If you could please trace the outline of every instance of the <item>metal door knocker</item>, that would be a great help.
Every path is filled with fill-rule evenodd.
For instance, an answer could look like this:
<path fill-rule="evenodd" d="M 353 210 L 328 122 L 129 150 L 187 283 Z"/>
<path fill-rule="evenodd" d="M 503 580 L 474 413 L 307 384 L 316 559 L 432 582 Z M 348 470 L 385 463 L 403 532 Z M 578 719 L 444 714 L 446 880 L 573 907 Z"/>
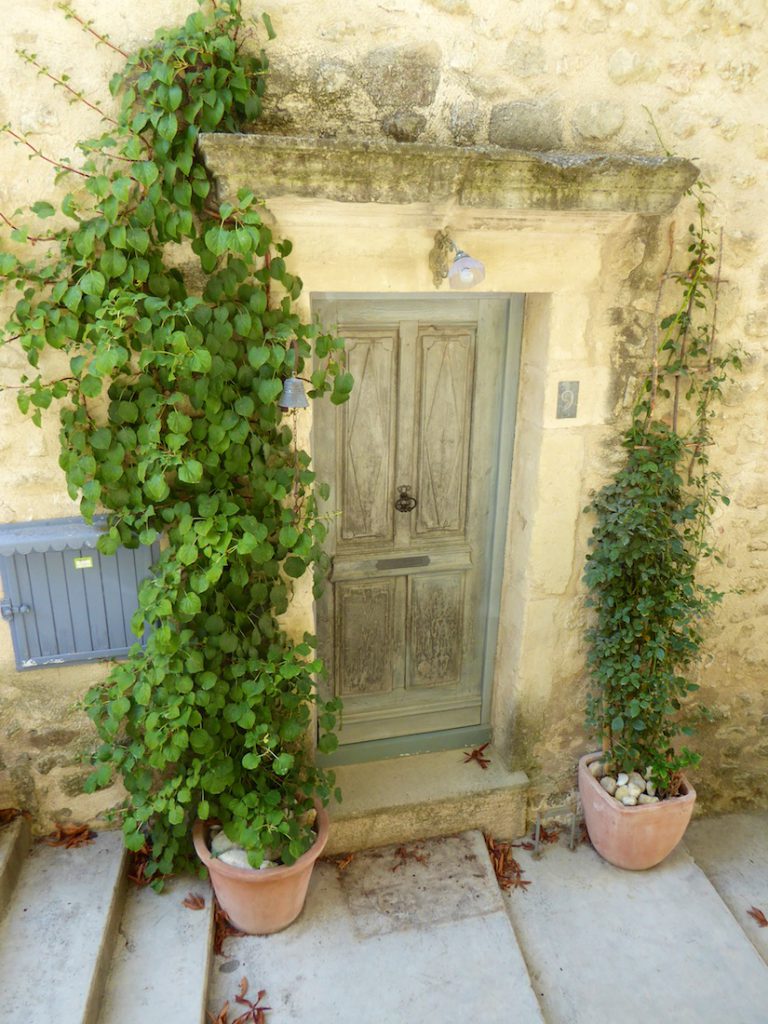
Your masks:
<path fill-rule="evenodd" d="M 396 499 L 394 507 L 398 511 L 403 513 L 410 512 L 417 506 L 417 499 L 408 494 L 409 484 L 398 488 L 400 496 Z"/>

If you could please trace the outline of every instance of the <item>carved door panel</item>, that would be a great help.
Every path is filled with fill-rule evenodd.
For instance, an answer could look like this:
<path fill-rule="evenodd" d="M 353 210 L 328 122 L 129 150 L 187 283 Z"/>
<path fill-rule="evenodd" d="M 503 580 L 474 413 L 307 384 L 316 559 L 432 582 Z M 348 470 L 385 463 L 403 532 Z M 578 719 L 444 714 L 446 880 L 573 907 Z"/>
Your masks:
<path fill-rule="evenodd" d="M 331 483 L 329 543 L 333 561 L 330 580 L 317 608 L 320 649 L 329 670 L 328 690 L 343 697 L 344 711 L 340 742 L 349 744 L 477 726 L 483 721 L 484 682 L 489 660 L 489 593 L 493 528 L 496 505 L 498 436 L 510 299 L 449 298 L 433 299 L 325 299 L 314 304 L 322 322 L 347 338 L 348 366 L 356 381 L 350 402 L 338 409 L 317 402 L 313 444 L 319 477 Z"/>

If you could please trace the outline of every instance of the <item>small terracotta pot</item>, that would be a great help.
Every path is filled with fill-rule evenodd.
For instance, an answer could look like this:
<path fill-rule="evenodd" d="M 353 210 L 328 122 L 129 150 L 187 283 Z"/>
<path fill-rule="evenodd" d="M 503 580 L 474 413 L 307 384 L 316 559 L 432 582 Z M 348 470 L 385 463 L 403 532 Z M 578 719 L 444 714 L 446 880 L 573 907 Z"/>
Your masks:
<path fill-rule="evenodd" d="M 323 852 L 329 835 L 329 823 L 327 811 L 318 805 L 316 823 L 317 837 L 313 846 L 292 865 L 251 870 L 225 864 L 211 855 L 207 840 L 210 823 L 197 821 L 193 829 L 193 840 L 197 854 L 208 870 L 217 899 L 233 925 L 247 934 L 264 935 L 283 930 L 297 918 L 303 909 L 311 875 L 316 861 Z"/>
<path fill-rule="evenodd" d="M 657 803 L 625 807 L 610 796 L 588 770 L 588 765 L 602 756 L 602 752 L 594 752 L 580 758 L 578 772 L 579 788 L 587 830 L 593 846 L 604 859 L 617 867 L 633 870 L 644 870 L 659 864 L 677 845 L 683 836 L 691 817 L 696 797 L 695 790 L 684 777 L 680 796 L 662 800 Z"/>

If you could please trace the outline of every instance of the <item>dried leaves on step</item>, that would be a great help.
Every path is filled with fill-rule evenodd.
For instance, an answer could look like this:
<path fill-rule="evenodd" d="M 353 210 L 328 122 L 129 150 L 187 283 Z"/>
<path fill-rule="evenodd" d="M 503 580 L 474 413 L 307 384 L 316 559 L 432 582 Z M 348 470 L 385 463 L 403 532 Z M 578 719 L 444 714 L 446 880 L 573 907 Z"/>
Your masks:
<path fill-rule="evenodd" d="M 229 920 L 217 900 L 214 900 L 214 953 L 218 955 L 225 955 L 223 947 L 224 942 L 228 937 L 242 936 L 244 933 L 237 929 Z"/>
<path fill-rule="evenodd" d="M 183 906 L 191 910 L 201 910 L 205 908 L 206 902 L 204 897 L 195 893 L 189 892 L 186 897 L 182 902 Z"/>
<path fill-rule="evenodd" d="M 57 822 L 54 831 L 42 840 L 49 846 L 71 848 L 81 847 L 91 843 L 96 836 L 95 832 L 90 829 L 88 825 L 75 823 L 69 824 L 63 824 Z"/>
<path fill-rule="evenodd" d="M 503 890 L 520 889 L 524 892 L 531 881 L 522 878 L 523 870 L 512 854 L 513 843 L 493 839 L 489 834 L 484 834 L 485 841 L 499 886 Z"/>
<path fill-rule="evenodd" d="M 234 1021 L 233 1024 L 263 1024 L 266 1020 L 265 1012 L 271 1007 L 261 1005 L 263 999 L 266 995 L 266 990 L 259 990 L 255 1002 L 246 998 L 248 987 L 248 981 L 244 976 L 241 980 L 239 993 L 235 998 L 236 1003 L 247 1006 L 248 1010 Z"/>
<path fill-rule="evenodd" d="M 490 759 L 484 756 L 484 752 L 489 745 L 490 741 L 468 752 L 464 750 L 465 759 L 464 763 L 476 762 L 484 770 L 491 764 Z"/>
<path fill-rule="evenodd" d="M 540 826 L 539 835 L 539 840 L 540 844 L 552 844 L 558 842 L 561 829 L 557 826 L 555 826 L 550 829 L 546 829 L 544 826 Z M 535 840 L 535 830 L 531 837 Z"/>
<path fill-rule="evenodd" d="M 0 811 L 0 827 L 7 825 L 11 823 L 21 816 L 23 812 L 17 808 L 2 808 Z"/>
<path fill-rule="evenodd" d="M 757 922 L 760 927 L 768 927 L 768 919 L 762 910 L 753 906 L 746 912 Z"/>
<path fill-rule="evenodd" d="M 242 977 L 239 987 L 239 991 L 235 998 L 235 1002 L 241 1006 L 246 1006 L 247 1010 L 232 1020 L 229 1020 L 230 1006 L 229 1001 L 225 1002 L 216 1016 L 208 1012 L 209 1024 L 266 1024 L 266 1012 L 270 1007 L 262 1005 L 262 1001 L 266 994 L 266 990 L 259 990 L 255 1002 L 248 999 L 247 995 L 249 984 L 246 977 Z"/>
<path fill-rule="evenodd" d="M 140 887 L 150 884 L 152 877 L 147 875 L 147 869 L 148 863 L 151 857 L 151 848 L 146 842 L 138 851 L 134 851 L 129 854 L 129 861 L 128 878 L 135 884 Z"/>
<path fill-rule="evenodd" d="M 393 872 L 404 866 L 409 861 L 414 861 L 423 864 L 427 864 L 429 860 L 429 854 L 425 852 L 421 844 L 417 844 L 414 848 L 409 850 L 405 845 L 401 845 L 396 849 L 394 855 L 397 861 L 392 868 Z"/>
<path fill-rule="evenodd" d="M 342 872 L 346 870 L 354 859 L 355 855 L 354 853 L 348 853 L 340 856 L 328 858 L 329 862 L 334 864 L 338 871 Z"/>

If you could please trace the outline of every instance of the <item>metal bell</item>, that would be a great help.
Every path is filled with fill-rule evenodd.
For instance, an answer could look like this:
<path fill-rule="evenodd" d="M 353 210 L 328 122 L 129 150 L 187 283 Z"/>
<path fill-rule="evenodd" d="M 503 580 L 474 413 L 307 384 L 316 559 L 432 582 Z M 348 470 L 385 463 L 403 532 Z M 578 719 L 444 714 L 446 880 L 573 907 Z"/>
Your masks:
<path fill-rule="evenodd" d="M 289 409 L 304 408 L 308 407 L 308 400 L 305 393 L 303 382 L 294 375 L 284 381 L 283 390 L 277 404 L 284 409 Z"/>

